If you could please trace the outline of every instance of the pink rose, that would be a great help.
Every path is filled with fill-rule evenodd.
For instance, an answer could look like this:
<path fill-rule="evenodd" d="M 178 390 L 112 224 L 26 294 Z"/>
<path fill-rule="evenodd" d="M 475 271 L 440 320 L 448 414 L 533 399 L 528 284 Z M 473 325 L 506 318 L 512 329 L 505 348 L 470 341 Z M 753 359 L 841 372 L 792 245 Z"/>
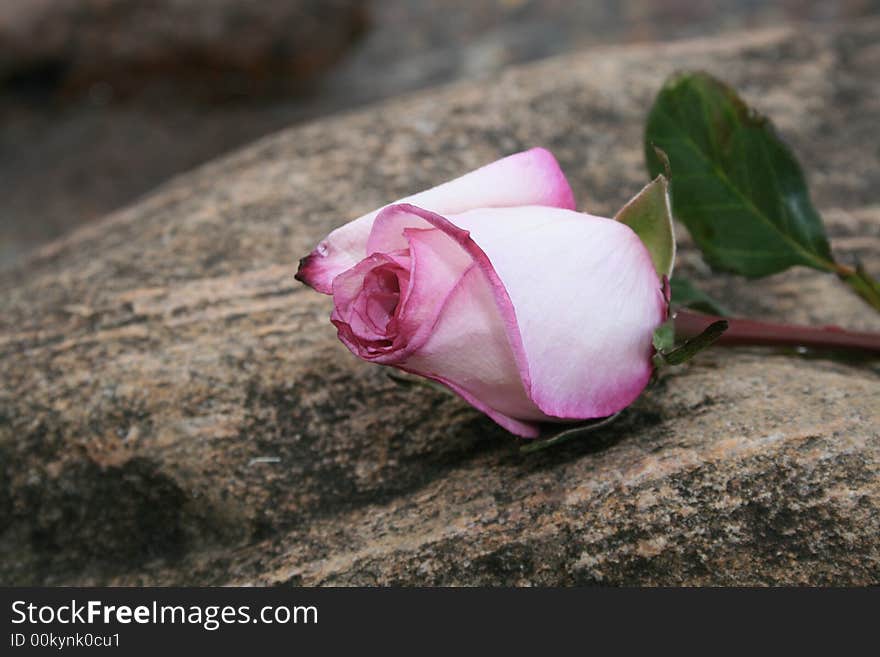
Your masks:
<path fill-rule="evenodd" d="M 631 404 L 652 377 L 653 330 L 666 319 L 667 303 L 650 254 L 637 235 L 621 222 L 576 212 L 572 190 L 551 152 L 534 148 L 497 161 L 454 180 L 402 200 L 361 217 L 333 231 L 300 265 L 297 278 L 320 292 L 334 295 L 333 321 L 340 339 L 354 354 L 367 361 L 395 367 L 442 383 L 508 430 L 525 438 L 539 435 L 539 423 L 581 420 L 611 415 Z"/>

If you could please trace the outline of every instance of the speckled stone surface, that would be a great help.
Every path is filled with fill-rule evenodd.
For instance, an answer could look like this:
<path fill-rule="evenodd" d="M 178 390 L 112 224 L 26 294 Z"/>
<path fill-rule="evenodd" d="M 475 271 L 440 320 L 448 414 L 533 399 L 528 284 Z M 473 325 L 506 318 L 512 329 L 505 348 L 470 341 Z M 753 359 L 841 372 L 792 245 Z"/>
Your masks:
<path fill-rule="evenodd" d="M 880 581 L 880 369 L 876 362 L 843 362 L 756 350 L 714 350 L 662 378 L 617 423 L 577 443 L 528 457 L 517 452 L 517 441 L 456 398 L 421 388 L 400 388 L 380 369 L 359 362 L 335 340 L 326 299 L 293 281 L 294 262 L 333 226 L 385 202 L 530 145 L 544 145 L 557 152 L 584 209 L 610 215 L 646 182 L 640 139 L 647 106 L 666 75 L 679 68 L 705 68 L 728 80 L 774 119 L 803 161 L 840 258 L 860 257 L 872 271 L 880 271 L 880 165 L 876 139 L 880 116 L 880 23 L 867 21 L 820 33 L 785 29 L 667 45 L 601 49 L 517 69 L 495 80 L 440 89 L 287 131 L 172 181 L 138 204 L 42 249 L 31 262 L 0 277 L 0 582 L 24 584 L 866 584 Z M 684 235 L 678 265 L 741 314 L 880 331 L 880 318 L 831 278 L 800 269 L 753 284 L 728 276 L 711 277 Z"/>

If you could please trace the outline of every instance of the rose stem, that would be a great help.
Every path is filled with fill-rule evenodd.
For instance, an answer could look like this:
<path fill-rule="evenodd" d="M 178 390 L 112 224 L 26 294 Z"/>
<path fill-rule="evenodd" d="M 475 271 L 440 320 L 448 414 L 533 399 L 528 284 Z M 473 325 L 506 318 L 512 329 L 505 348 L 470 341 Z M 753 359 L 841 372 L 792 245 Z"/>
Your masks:
<path fill-rule="evenodd" d="M 850 350 L 880 354 L 880 333 L 853 332 L 834 326 L 812 327 L 774 323 L 738 318 L 721 317 L 682 310 L 677 310 L 674 322 L 676 334 L 686 338 L 697 335 L 713 322 L 723 319 L 730 325 L 715 344 L 720 345 L 749 345 L 772 346 L 805 347 L 820 349 Z"/>

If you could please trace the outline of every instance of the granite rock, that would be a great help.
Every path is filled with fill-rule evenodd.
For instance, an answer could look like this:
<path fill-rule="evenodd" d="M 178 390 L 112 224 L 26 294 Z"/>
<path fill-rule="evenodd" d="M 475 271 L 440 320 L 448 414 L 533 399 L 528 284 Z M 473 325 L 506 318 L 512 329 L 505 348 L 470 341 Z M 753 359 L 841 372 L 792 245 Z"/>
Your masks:
<path fill-rule="evenodd" d="M 649 104 L 666 75 L 679 68 L 704 68 L 729 81 L 770 116 L 803 160 L 838 254 L 880 272 L 880 161 L 874 139 L 880 115 L 880 22 L 865 21 L 810 33 L 791 28 L 668 44 L 599 49 L 511 70 L 495 80 L 449 86 L 282 132 L 166 184 L 141 202 L 39 250 L 28 262 L 0 276 L 0 547 L 3 584 L 868 584 L 880 581 L 880 369 L 876 362 L 850 362 L 756 349 L 711 351 L 663 377 L 615 423 L 583 440 L 533 455 L 520 454 L 518 441 L 452 395 L 394 384 L 382 369 L 359 362 L 339 344 L 328 321 L 329 301 L 293 281 L 294 264 L 328 229 L 375 206 L 517 150 L 541 144 L 556 152 L 584 209 L 610 215 L 647 180 L 641 153 L 642 124 Z M 757 283 L 709 274 L 684 234 L 678 266 L 739 313 L 880 331 L 880 318 L 828 276 L 798 269 Z"/>

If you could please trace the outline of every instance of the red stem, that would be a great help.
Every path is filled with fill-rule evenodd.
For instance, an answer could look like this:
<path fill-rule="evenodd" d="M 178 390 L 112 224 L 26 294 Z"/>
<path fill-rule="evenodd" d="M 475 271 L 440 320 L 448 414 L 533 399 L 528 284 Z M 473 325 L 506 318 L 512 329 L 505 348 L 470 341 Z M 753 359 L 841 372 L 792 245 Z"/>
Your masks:
<path fill-rule="evenodd" d="M 850 350 L 880 354 L 880 334 L 848 331 L 836 326 L 811 327 L 774 323 L 737 318 L 720 317 L 682 310 L 678 310 L 675 316 L 675 334 L 688 338 L 699 334 L 713 322 L 723 319 L 730 325 L 715 344 L 724 345 L 756 345 L 767 346 L 806 347 L 819 349 Z"/>

